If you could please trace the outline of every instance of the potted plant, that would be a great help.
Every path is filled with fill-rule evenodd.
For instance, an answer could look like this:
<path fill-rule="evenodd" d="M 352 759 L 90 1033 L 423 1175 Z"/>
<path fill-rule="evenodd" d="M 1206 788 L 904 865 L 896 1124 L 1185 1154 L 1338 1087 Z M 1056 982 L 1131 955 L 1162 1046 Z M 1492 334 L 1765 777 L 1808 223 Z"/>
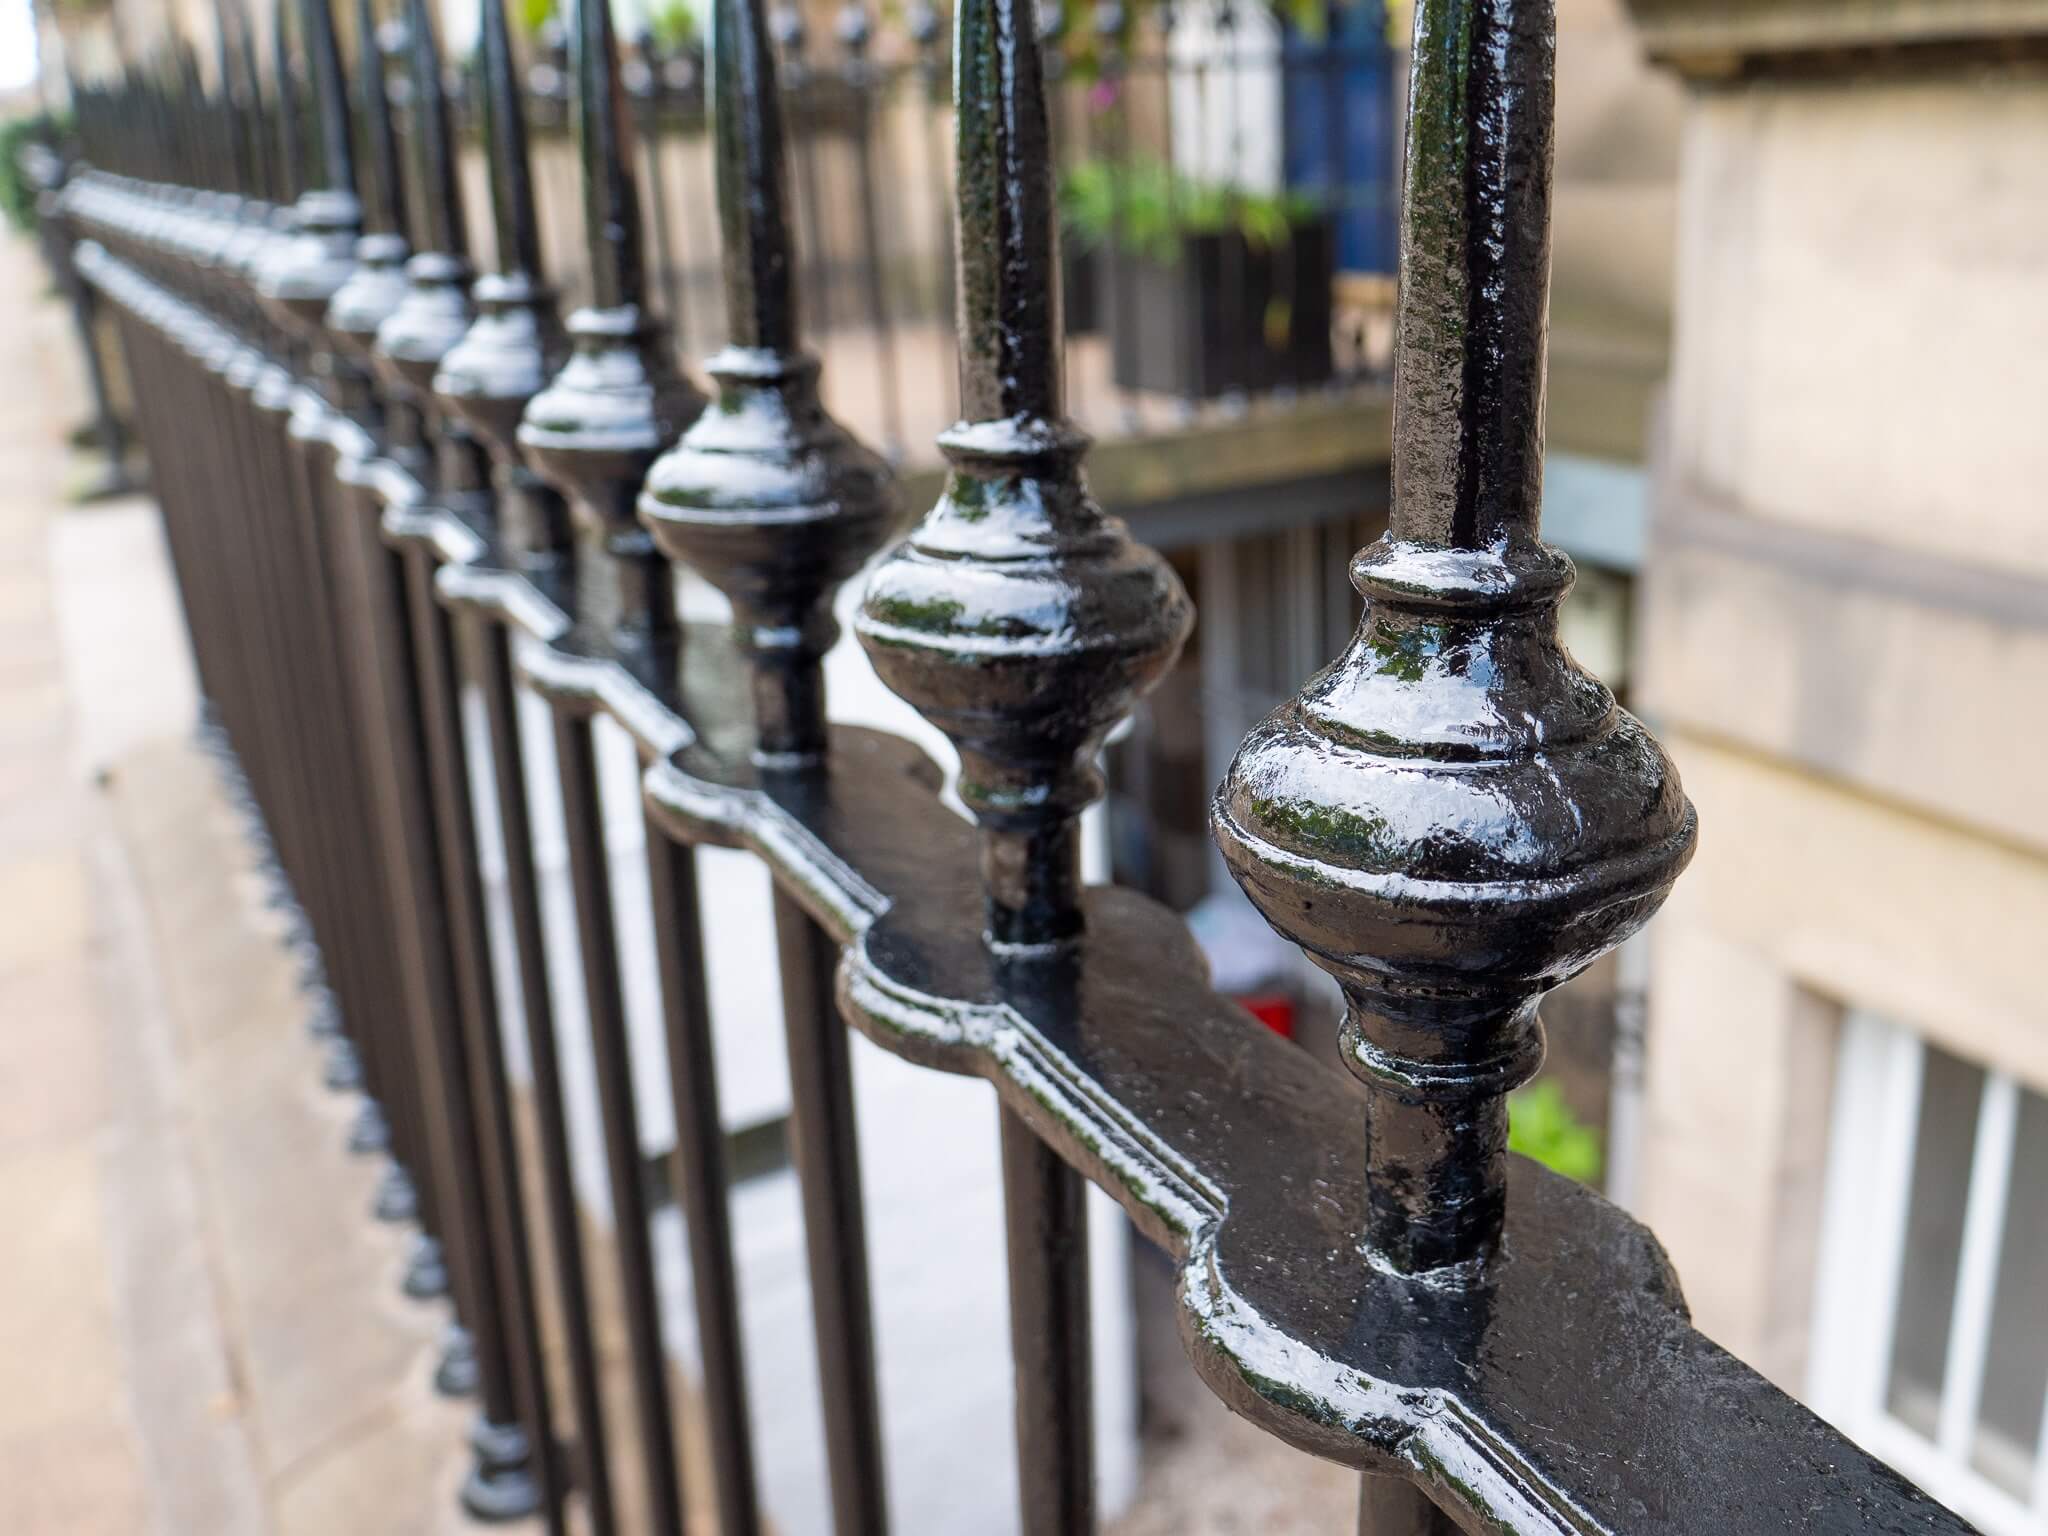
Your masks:
<path fill-rule="evenodd" d="M 1333 222 L 1314 197 L 1298 192 L 1261 192 L 1189 177 L 1154 159 L 1082 161 L 1061 180 L 1061 213 L 1072 238 L 1095 259 L 1093 299 L 1110 338 L 1113 376 L 1120 387 L 1199 398 L 1323 382 L 1332 375 L 1331 327 L 1335 246 Z"/>

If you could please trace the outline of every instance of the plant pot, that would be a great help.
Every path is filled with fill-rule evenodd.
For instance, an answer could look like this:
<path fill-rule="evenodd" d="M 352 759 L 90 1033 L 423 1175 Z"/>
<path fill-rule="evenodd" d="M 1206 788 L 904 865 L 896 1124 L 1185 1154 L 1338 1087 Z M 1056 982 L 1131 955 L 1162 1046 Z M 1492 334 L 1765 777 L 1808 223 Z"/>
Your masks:
<path fill-rule="evenodd" d="M 1087 335 L 1101 329 L 1100 276 L 1103 265 L 1102 252 L 1097 248 L 1086 245 L 1070 234 L 1063 232 L 1060 244 L 1060 260 L 1064 335 Z"/>
<path fill-rule="evenodd" d="M 1331 338 L 1335 232 L 1325 216 L 1295 225 L 1287 242 L 1268 246 L 1251 244 L 1238 231 L 1184 236 L 1177 261 L 1164 262 L 1130 251 L 1103 252 L 1097 279 L 1098 304 L 1111 340 L 1113 377 L 1118 387 L 1202 399 L 1233 391 L 1262 392 L 1285 386 L 1307 387 L 1329 380 L 1333 371 Z"/>

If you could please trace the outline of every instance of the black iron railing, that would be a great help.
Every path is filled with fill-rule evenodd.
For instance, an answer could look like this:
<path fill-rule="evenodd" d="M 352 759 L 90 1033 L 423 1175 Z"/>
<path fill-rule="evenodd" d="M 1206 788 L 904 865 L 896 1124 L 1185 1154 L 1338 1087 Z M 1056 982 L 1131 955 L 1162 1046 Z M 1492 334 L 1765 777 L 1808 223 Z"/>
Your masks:
<path fill-rule="evenodd" d="M 1061 244 L 1068 370 L 1078 415 L 1098 436 L 1175 436 L 1203 421 L 1384 384 L 1393 236 L 1395 66 L 1378 0 L 1284 8 L 1164 0 L 1141 8 L 1042 9 L 1036 22 L 1046 59 L 1066 235 Z M 807 26 L 800 6 L 771 8 L 791 175 L 788 236 L 833 403 L 894 461 L 930 463 L 932 438 L 954 417 L 950 56 L 938 14 L 923 6 L 879 25 L 858 2 L 838 9 L 828 30 Z M 708 355 L 726 340 L 704 46 L 641 36 L 621 53 L 649 284 L 684 360 Z M 517 73 L 542 250 L 566 313 L 590 299 L 566 35 L 552 22 L 523 49 L 528 64 Z M 255 176 L 273 178 L 312 152 L 310 81 L 294 58 L 247 139 Z M 402 19 L 370 16 L 383 68 L 357 72 L 357 91 L 388 89 L 390 131 L 407 137 L 417 123 Z M 443 84 L 466 186 L 485 184 L 486 93 L 475 70 L 448 70 Z M 162 50 L 128 87 L 168 115 L 208 73 L 186 49 Z M 153 179 L 190 180 L 189 142 L 165 141 L 158 163 L 130 168 Z M 487 199 L 457 207 L 476 250 L 490 248 Z M 104 85 L 83 86 L 88 114 Z"/>
<path fill-rule="evenodd" d="M 504 8 L 487 0 L 472 111 L 489 164 L 494 271 L 475 277 L 461 210 L 460 145 L 425 0 L 405 0 L 405 134 L 372 58 L 349 91 L 328 0 L 295 0 L 289 44 L 312 107 L 301 124 L 291 67 L 259 80 L 247 31 L 231 32 L 215 75 L 81 91 L 84 155 L 60 202 L 76 268 L 116 310 L 208 701 L 313 939 L 336 1078 L 365 1092 L 356 1144 L 390 1159 L 379 1214 L 420 1226 L 415 1291 L 447 1285 L 458 1320 L 442 1382 L 479 1400 L 470 1508 L 594 1530 L 680 1532 L 686 1509 L 657 1306 L 592 730 L 606 717 L 637 744 L 715 1510 L 727 1535 L 759 1529 L 693 850 L 747 848 L 771 871 L 833 1507 L 842 1534 L 887 1527 L 847 1025 L 912 1063 L 989 1080 L 1000 1104 L 1024 1530 L 1044 1536 L 1092 1529 L 1083 1179 L 1100 1184 L 1181 1267 L 1181 1333 L 1203 1378 L 1229 1405 L 1295 1446 L 1364 1471 L 1364 1531 L 1944 1531 L 1966 1527 L 1694 1331 L 1655 1239 L 1591 1193 L 1506 1153 L 1503 1098 L 1540 1060 L 1539 997 L 1647 921 L 1691 852 L 1694 816 L 1658 746 L 1559 648 L 1554 617 L 1572 568 L 1537 539 L 1551 146 L 1552 8 L 1541 0 L 1421 0 L 1402 213 L 1393 527 L 1350 567 L 1367 609 L 1351 647 L 1248 738 L 1216 798 L 1213 824 L 1233 873 L 1274 924 L 1343 984 L 1354 1091 L 1217 996 L 1179 919 L 1131 892 L 1082 885 L 1075 830 L 1106 734 L 1172 662 L 1194 619 L 1173 573 L 1090 500 L 1063 389 L 1053 122 L 1036 14 L 1018 0 L 962 0 L 954 20 L 958 409 L 944 495 L 909 528 L 886 464 L 826 415 L 798 321 L 805 285 L 774 20 L 758 0 L 716 0 L 706 66 L 725 315 L 706 400 L 672 365 L 643 242 L 634 110 L 606 6 L 580 6 L 565 111 L 581 147 L 582 307 L 561 322 Z M 517 704 L 522 688 L 546 700 L 559 776 L 617 1242 L 587 1250 L 576 1207 Z M 968 826 L 940 802 L 938 770 L 907 742 L 829 723 L 822 677 L 836 589 L 902 534 L 868 578 L 855 629 L 882 678 L 958 746 Z M 465 686 L 483 699 L 480 775 L 495 787 L 538 1129 L 527 1160 L 506 1080 L 460 699 Z M 628 1414 L 602 1394 L 590 1302 L 597 1263 L 613 1265 L 634 1367 Z M 677 563 L 725 591 L 736 623 L 712 633 L 678 619 Z M 637 1486 L 615 1486 L 615 1441 L 633 1444 Z"/>

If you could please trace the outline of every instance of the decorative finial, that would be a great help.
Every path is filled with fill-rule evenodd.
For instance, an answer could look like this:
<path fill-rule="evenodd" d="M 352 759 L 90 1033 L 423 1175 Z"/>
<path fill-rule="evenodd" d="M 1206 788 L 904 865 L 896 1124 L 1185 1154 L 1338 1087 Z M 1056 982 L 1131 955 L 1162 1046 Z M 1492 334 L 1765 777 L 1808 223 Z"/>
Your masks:
<path fill-rule="evenodd" d="M 373 368 L 373 353 L 379 328 L 399 306 L 408 287 L 405 268 L 410 248 L 405 233 L 404 192 L 385 70 L 384 39 L 374 14 L 373 0 L 356 0 L 358 118 L 363 126 L 367 150 L 361 168 L 365 231 L 355 246 L 355 270 L 335 294 L 325 316 L 326 330 L 338 349 L 360 368 Z"/>
<path fill-rule="evenodd" d="M 1506 1092 L 1535 1073 L 1543 1054 L 1537 1000 L 1644 924 L 1692 852 L 1696 822 L 1671 764 L 1648 734 L 1559 645 L 1555 613 L 1573 578 L 1570 561 L 1538 540 L 1553 102 L 1552 0 L 1421 0 L 1416 9 L 1397 328 L 1393 511 L 1389 535 L 1356 556 L 1350 571 L 1367 607 L 1346 653 L 1247 737 L 1214 802 L 1213 829 L 1234 876 L 1273 925 L 1339 981 L 1348 1003 L 1341 1036 L 1348 1068 L 1366 1085 L 1367 1246 L 1402 1272 L 1435 1271 L 1485 1258 L 1505 1214 Z"/>
<path fill-rule="evenodd" d="M 443 358 L 433 386 L 442 403 L 485 443 L 492 457 L 501 541 L 513 558 L 535 573 L 561 562 L 570 542 L 567 509 L 561 498 L 527 466 L 516 437 L 527 404 L 544 389 L 565 348 L 553 294 L 544 277 L 523 103 L 503 0 L 481 0 L 479 120 L 489 168 L 499 271 L 479 278 L 471 289 L 477 315 L 463 339 Z"/>
<path fill-rule="evenodd" d="M 443 358 L 465 336 L 472 318 L 468 291 L 472 274 L 439 48 L 426 0 L 405 0 L 405 24 L 412 111 L 412 172 L 417 192 L 416 252 L 406 264 L 407 289 L 401 301 L 379 327 L 375 352 L 377 367 L 390 394 L 427 417 L 435 458 L 436 491 L 443 501 L 460 496 L 479 503 L 488 477 L 479 446 L 459 422 L 443 416 L 432 383 Z"/>
<path fill-rule="evenodd" d="M 826 746 L 821 661 L 840 631 L 832 612 L 833 594 L 895 530 L 901 515 L 886 466 L 827 416 L 817 398 L 817 360 L 800 350 L 788 220 L 788 177 L 775 62 L 761 0 L 713 0 L 709 64 L 714 153 L 730 343 L 706 365 L 718 388 L 715 400 L 672 451 L 654 465 L 639 503 L 639 515 L 665 553 L 694 567 L 729 596 L 753 669 L 758 757 L 766 766 L 791 767 L 817 761 Z"/>
<path fill-rule="evenodd" d="M 1102 791 L 1096 759 L 1106 733 L 1170 667 L 1192 625 L 1192 609 L 1172 569 L 1093 503 L 1078 468 L 1088 440 L 1063 417 L 1052 160 L 1041 57 L 1030 0 L 962 0 L 956 14 L 958 330 L 963 419 L 938 439 L 953 469 L 942 499 L 869 584 L 856 629 L 884 682 L 946 733 L 961 752 L 959 794 L 983 828 L 990 939 L 998 948 L 1039 950 L 1079 932 L 1079 858 L 1073 818 Z"/>
<path fill-rule="evenodd" d="M 635 501 L 648 466 L 702 410 L 704 402 L 672 366 L 666 330 L 646 310 L 641 216 L 632 170 L 632 135 L 612 18 L 605 0 L 578 0 L 575 24 L 576 114 L 594 302 L 568 319 L 572 355 L 547 389 L 529 403 L 517 439 L 538 472 L 566 497 L 586 536 L 585 558 L 579 559 L 578 619 L 622 657 L 657 675 L 670 665 L 677 632 L 671 571 L 634 515 Z"/>
<path fill-rule="evenodd" d="M 350 113 L 329 0 L 297 0 L 297 12 L 309 69 L 320 152 L 320 180 L 299 195 L 294 206 L 295 238 L 282 244 L 258 276 L 259 292 L 286 324 L 314 338 L 323 338 L 327 307 L 353 269 L 362 216 L 354 185 L 355 171 Z M 279 85 L 284 118 L 289 122 L 295 115 L 295 103 L 282 94 L 290 90 L 288 62 L 281 56 Z M 296 124 L 290 129 L 290 142 L 297 151 Z"/>

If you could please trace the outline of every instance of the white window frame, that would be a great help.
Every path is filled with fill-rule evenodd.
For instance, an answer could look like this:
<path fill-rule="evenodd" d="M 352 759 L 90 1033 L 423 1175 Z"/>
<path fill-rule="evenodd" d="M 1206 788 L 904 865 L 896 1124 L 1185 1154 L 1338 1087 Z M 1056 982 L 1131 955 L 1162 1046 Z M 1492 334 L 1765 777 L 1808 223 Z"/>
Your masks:
<path fill-rule="evenodd" d="M 1875 1015 L 1854 1010 L 1845 1019 L 1837 1058 L 1807 1386 L 1809 1404 L 1853 1439 L 1992 1536 L 2039 1536 L 2048 1531 L 2048 1410 L 2044 1410 L 2029 1504 L 2014 1498 L 1971 1465 L 1971 1439 L 1982 1389 L 2020 1100 L 2020 1085 L 2008 1075 L 1986 1068 L 1975 1137 L 1936 1437 L 1931 1439 L 1887 1411 L 1886 1388 L 1896 1322 L 1926 1049 L 1921 1037 Z"/>

